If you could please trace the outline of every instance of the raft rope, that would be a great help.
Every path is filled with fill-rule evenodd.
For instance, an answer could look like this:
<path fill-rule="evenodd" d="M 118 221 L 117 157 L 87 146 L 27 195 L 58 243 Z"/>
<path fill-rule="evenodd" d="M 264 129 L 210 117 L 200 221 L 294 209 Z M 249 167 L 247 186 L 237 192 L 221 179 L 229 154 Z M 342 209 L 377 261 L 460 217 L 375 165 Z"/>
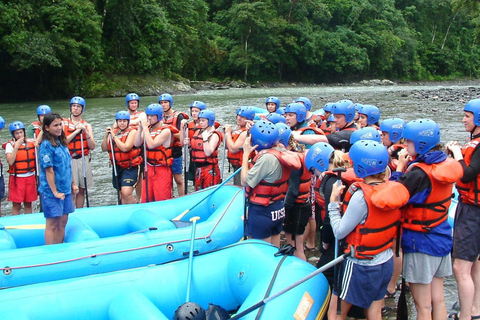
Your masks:
<path fill-rule="evenodd" d="M 191 238 L 185 239 L 166 242 L 145 246 L 127 249 L 92 254 L 90 255 L 73 258 L 46 263 L 8 267 L 10 266 L 0 268 L 2 271 L 11 273 L 11 270 L 39 267 L 47 266 L 66 263 L 91 258 L 95 258 L 100 256 L 104 256 L 114 254 L 146 249 L 172 244 L 191 241 Z M 212 228 L 208 235 L 201 237 L 194 238 L 196 240 L 204 239 L 209 243 L 211 236 L 224 216 L 236 197 L 243 190 L 241 189 L 236 192 L 221 215 Z M 185 259 L 186 258 L 181 259 L 173 260 L 174 261 Z"/>

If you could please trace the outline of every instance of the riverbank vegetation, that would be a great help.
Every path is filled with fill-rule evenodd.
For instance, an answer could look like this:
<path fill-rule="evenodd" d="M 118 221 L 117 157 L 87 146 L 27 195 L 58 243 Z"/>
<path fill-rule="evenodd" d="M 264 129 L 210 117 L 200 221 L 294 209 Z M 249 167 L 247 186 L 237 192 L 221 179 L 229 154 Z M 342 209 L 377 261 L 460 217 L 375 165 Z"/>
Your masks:
<path fill-rule="evenodd" d="M 5 0 L 0 3 L 0 99 L 4 101 L 69 97 L 75 94 L 90 96 L 122 95 L 130 91 L 151 91 L 169 81 L 208 80 L 216 81 L 277 82 L 328 83 L 355 81 L 374 78 L 408 81 L 417 80 L 442 80 L 458 78 L 478 78 L 480 70 L 480 3 L 475 0 L 252 0 L 20 0 L 11 1 Z"/>

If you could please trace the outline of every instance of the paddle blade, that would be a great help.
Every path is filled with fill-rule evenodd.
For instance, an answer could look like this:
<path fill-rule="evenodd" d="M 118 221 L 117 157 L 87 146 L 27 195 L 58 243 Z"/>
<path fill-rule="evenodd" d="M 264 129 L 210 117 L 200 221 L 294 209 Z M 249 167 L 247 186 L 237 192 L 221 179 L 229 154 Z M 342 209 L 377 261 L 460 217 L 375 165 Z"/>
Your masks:
<path fill-rule="evenodd" d="M 397 315 L 396 319 L 399 320 L 408 320 L 408 311 L 406 297 L 406 283 L 404 278 L 402 278 L 402 284 L 401 291 L 398 302 L 397 307 Z"/>
<path fill-rule="evenodd" d="M 10 226 L 6 226 L 0 227 L 1 230 L 2 228 L 7 230 L 14 229 L 25 229 L 38 230 L 45 229 L 45 224 L 32 224 L 28 225 L 24 225 Z"/>

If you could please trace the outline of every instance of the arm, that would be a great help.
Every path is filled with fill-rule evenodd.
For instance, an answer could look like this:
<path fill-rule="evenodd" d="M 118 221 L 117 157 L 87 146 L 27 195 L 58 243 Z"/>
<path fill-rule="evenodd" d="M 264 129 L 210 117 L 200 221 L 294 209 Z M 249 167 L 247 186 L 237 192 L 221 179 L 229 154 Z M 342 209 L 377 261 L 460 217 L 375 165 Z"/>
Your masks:
<path fill-rule="evenodd" d="M 242 150 L 243 145 L 246 137 L 247 135 L 247 131 L 242 132 L 234 143 L 231 133 L 231 126 L 226 124 L 225 129 L 225 135 L 228 151 L 232 153 L 233 154 L 235 154 Z"/>
<path fill-rule="evenodd" d="M 55 174 L 53 168 L 54 167 L 49 167 L 45 168 L 46 179 L 49 186 L 55 198 L 64 199 L 65 199 L 65 194 L 60 192 L 58 192 L 55 182 Z"/>
<path fill-rule="evenodd" d="M 137 130 L 132 130 L 129 134 L 125 143 L 121 141 L 121 139 L 117 136 L 112 134 L 111 136 L 113 140 L 119 149 L 123 152 L 128 152 L 133 148 L 135 140 L 136 140 Z"/>
<path fill-rule="evenodd" d="M 148 130 L 148 127 L 143 127 L 143 134 L 145 138 L 145 142 L 148 147 L 152 149 L 157 147 L 161 145 L 163 145 L 167 148 L 171 140 L 171 136 L 172 136 L 170 129 L 166 129 L 162 130 L 160 134 L 155 137 L 155 139 L 153 139 Z"/>
<path fill-rule="evenodd" d="M 88 147 L 90 150 L 94 150 L 96 146 L 95 143 L 93 135 L 93 130 L 90 124 L 87 124 L 84 129 L 85 135 L 86 133 L 86 138 Z"/>
<path fill-rule="evenodd" d="M 219 135 L 217 134 L 212 134 L 214 133 L 210 134 L 209 138 L 206 139 L 204 135 L 202 133 L 204 143 L 203 144 L 204 151 L 206 155 L 207 156 L 211 156 L 217 148 L 217 147 L 219 143 Z"/>
<path fill-rule="evenodd" d="M 109 144 L 110 142 L 108 137 L 109 135 L 112 131 L 111 127 L 107 127 L 105 131 L 105 134 L 101 144 L 101 150 L 104 151 L 104 152 L 109 150 Z"/>
<path fill-rule="evenodd" d="M 7 152 L 10 150 L 6 150 L 6 154 L 6 158 L 7 162 L 10 166 L 14 164 L 16 159 L 17 152 L 19 147 L 24 143 L 25 139 L 23 138 L 22 138 L 18 140 L 15 140 L 15 142 L 12 148 L 12 150 L 11 152 Z M 9 148 L 8 146 L 7 144 L 7 148 Z"/>
<path fill-rule="evenodd" d="M 251 137 L 249 136 L 245 139 L 243 147 L 244 151 L 242 160 L 241 179 L 241 185 L 244 186 L 248 186 L 247 182 L 246 181 L 246 176 L 248 172 L 249 168 L 248 158 L 250 153 L 256 149 L 258 145 L 252 146 L 251 145 Z"/>
<path fill-rule="evenodd" d="M 312 145 L 318 142 L 327 142 L 328 144 L 328 138 L 324 135 L 316 135 L 318 134 L 312 135 L 314 134 L 308 135 L 303 135 L 296 131 L 292 131 L 292 135 L 296 141 L 300 143 Z"/>
<path fill-rule="evenodd" d="M 139 123 L 139 125 L 138 129 L 134 142 L 134 146 L 136 147 L 140 147 L 143 143 L 144 142 L 143 127 L 146 126 L 146 119 L 144 118 L 143 117 Z"/>

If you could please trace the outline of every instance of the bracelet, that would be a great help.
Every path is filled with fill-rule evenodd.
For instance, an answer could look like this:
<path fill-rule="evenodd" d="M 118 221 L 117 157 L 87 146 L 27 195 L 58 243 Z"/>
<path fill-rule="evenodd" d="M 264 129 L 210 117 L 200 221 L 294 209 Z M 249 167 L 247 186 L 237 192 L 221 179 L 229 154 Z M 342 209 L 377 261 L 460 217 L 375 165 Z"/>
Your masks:
<path fill-rule="evenodd" d="M 58 191 L 54 193 L 54 197 L 57 197 L 58 193 Z"/>

